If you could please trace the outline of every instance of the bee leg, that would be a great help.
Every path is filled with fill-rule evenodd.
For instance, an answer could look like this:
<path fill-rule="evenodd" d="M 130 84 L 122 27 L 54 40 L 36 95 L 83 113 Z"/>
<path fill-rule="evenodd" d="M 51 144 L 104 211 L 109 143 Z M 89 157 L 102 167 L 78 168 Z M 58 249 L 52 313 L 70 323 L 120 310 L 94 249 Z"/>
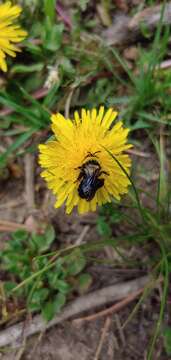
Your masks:
<path fill-rule="evenodd" d="M 96 186 L 97 190 L 103 186 L 104 184 L 104 179 L 97 179 L 97 182 Z"/>
<path fill-rule="evenodd" d="M 101 150 L 97 151 L 92 155 L 95 156 L 95 154 L 102 152 L 100 151 Z"/>
<path fill-rule="evenodd" d="M 78 177 L 74 183 L 76 183 L 76 182 L 81 180 L 84 175 L 84 171 L 82 170 L 81 169 L 79 176 Z M 79 168 L 81 168 L 80 166 Z"/>
<path fill-rule="evenodd" d="M 103 174 L 107 175 L 108 177 L 109 175 L 109 173 L 105 171 L 100 171 L 99 176 Z"/>
<path fill-rule="evenodd" d="M 90 152 L 88 152 L 84 159 L 84 160 L 89 157 L 93 157 L 93 154 Z"/>
<path fill-rule="evenodd" d="M 86 160 L 86 158 L 91 156 L 92 157 L 97 157 L 96 154 L 101 152 L 102 151 L 97 151 L 94 153 L 88 152 L 85 158 Z"/>

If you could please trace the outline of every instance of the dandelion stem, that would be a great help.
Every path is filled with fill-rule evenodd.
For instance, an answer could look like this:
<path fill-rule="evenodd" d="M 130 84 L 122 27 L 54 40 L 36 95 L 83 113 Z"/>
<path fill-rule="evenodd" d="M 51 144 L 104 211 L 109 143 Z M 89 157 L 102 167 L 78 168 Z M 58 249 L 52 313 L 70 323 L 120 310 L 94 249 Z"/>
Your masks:
<path fill-rule="evenodd" d="M 129 180 L 132 186 L 135 193 L 135 195 L 137 202 L 137 206 L 140 213 L 141 217 L 143 221 L 144 224 L 145 220 L 145 219 L 142 207 L 140 201 L 138 193 L 133 181 L 125 169 L 116 157 L 106 148 L 102 146 L 115 161 L 119 166 L 122 170 Z"/>

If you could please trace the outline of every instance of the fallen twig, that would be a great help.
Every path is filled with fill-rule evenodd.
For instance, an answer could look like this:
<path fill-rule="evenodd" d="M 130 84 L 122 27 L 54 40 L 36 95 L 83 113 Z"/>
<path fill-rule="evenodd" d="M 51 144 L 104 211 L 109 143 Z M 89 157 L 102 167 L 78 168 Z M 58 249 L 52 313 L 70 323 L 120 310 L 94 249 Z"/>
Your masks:
<path fill-rule="evenodd" d="M 131 149 L 127 150 L 127 153 L 133 155 L 137 155 L 135 156 L 146 158 L 150 158 L 151 155 L 148 153 L 136 150 L 137 149 Z"/>
<path fill-rule="evenodd" d="M 31 217 L 31 221 L 27 221 L 30 220 L 30 217 L 29 217 L 24 224 L 17 223 L 4 220 L 0 220 L 0 232 L 12 232 L 20 229 L 30 232 L 28 233 L 39 232 L 39 233 L 41 232 L 39 226 L 39 224 L 35 221 L 34 225 Z"/>
<path fill-rule="evenodd" d="M 3 231 L 12 232 L 18 229 L 22 229 L 27 230 L 27 226 L 26 225 L 17 223 L 4 220 L 0 220 L 0 232 L 5 232 Z"/>
<path fill-rule="evenodd" d="M 92 310 L 92 309 L 124 298 L 141 289 L 148 284 L 151 280 L 151 276 L 145 276 L 131 281 L 113 285 L 93 292 L 89 294 L 83 296 L 73 301 L 65 307 L 63 311 L 59 314 L 52 320 L 46 324 L 40 315 L 35 316 L 32 320 L 24 330 L 24 335 L 26 338 L 32 335 L 45 330 L 61 322 L 74 316 L 76 316 L 84 311 Z M 0 347 L 6 346 L 10 344 L 14 347 L 18 346 L 23 333 L 24 321 L 8 328 L 4 330 L 0 333 Z"/>
<path fill-rule="evenodd" d="M 103 344 L 108 331 L 111 323 L 111 320 L 108 316 L 105 321 L 105 323 L 103 327 L 102 332 L 100 339 L 95 355 L 94 360 L 98 360 L 99 359 L 99 355 L 100 355 Z"/>
<path fill-rule="evenodd" d="M 65 117 L 68 119 L 70 116 L 70 106 L 72 98 L 74 91 L 74 89 L 70 90 L 70 91 L 67 98 L 65 105 Z"/>
<path fill-rule="evenodd" d="M 114 316 L 116 324 L 119 334 L 122 344 L 123 347 L 125 347 L 126 343 L 125 335 L 124 334 L 124 330 L 122 328 L 120 319 L 118 314 L 116 313 Z"/>
<path fill-rule="evenodd" d="M 143 292 L 144 288 L 142 288 L 132 293 L 122 300 L 108 308 L 97 313 L 84 317 L 77 319 L 76 318 L 73 322 L 76 324 L 77 324 L 83 321 L 90 321 L 95 320 L 100 317 L 105 316 L 120 310 L 128 304 L 134 300 Z"/>
<path fill-rule="evenodd" d="M 15 360 L 19 360 L 23 358 L 22 357 L 25 351 L 26 345 L 26 339 L 24 338 L 23 342 L 19 349 L 19 350 L 15 356 Z"/>
<path fill-rule="evenodd" d="M 34 182 L 34 158 L 33 154 L 27 153 L 25 156 L 25 188 L 26 200 L 28 209 L 32 209 L 35 207 L 34 192 L 34 187 L 35 189 Z"/>
<path fill-rule="evenodd" d="M 83 226 L 83 229 L 76 241 L 75 244 L 76 245 L 78 245 L 82 244 L 83 241 L 86 235 L 90 228 L 89 224 L 88 226 L 87 224 L 84 228 Z"/>
<path fill-rule="evenodd" d="M 25 204 L 25 200 L 21 198 L 22 199 L 12 200 L 2 204 L 0 204 L 0 210 L 10 208 L 14 208 L 22 205 Z"/>
<path fill-rule="evenodd" d="M 56 10 L 59 15 L 61 18 L 64 24 L 71 30 L 72 28 L 72 24 L 71 20 L 69 16 L 65 10 L 62 5 L 63 4 L 58 1 L 56 5 Z"/>

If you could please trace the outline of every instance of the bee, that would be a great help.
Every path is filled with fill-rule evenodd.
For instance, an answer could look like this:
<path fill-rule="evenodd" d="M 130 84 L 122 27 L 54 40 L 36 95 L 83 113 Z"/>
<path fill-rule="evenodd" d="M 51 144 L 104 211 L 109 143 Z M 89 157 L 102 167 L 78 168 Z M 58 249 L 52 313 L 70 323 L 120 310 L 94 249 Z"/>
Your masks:
<path fill-rule="evenodd" d="M 81 198 L 90 201 L 94 198 L 95 195 L 97 190 L 101 188 L 104 184 L 104 179 L 102 178 L 98 178 L 103 174 L 109 175 L 108 174 L 108 173 L 104 171 L 101 170 L 101 167 L 97 160 L 93 159 L 91 159 L 86 161 L 83 165 L 79 167 L 80 171 L 80 173 L 77 180 L 81 182 L 80 183 L 78 187 L 78 193 Z M 97 156 L 94 154 L 88 153 L 87 157 L 92 156 Z"/>

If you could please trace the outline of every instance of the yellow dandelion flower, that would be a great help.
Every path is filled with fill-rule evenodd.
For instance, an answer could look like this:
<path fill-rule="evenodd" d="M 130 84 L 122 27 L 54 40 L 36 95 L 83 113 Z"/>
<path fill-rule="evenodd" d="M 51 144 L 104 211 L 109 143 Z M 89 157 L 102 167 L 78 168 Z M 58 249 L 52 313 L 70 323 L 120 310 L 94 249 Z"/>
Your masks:
<path fill-rule="evenodd" d="M 65 202 L 66 206 L 66 211 L 69 215 L 74 206 L 78 206 L 79 213 L 91 211 L 95 211 L 97 206 L 111 201 L 113 197 L 119 200 L 121 195 L 128 192 L 128 186 L 130 182 L 122 168 L 123 167 L 128 174 L 131 165 L 131 161 L 128 155 L 122 153 L 131 147 L 131 144 L 126 144 L 129 130 L 124 128 L 121 120 L 115 124 L 113 123 L 118 113 L 111 108 L 105 113 L 103 105 L 101 106 L 98 113 L 96 109 L 89 111 L 82 109 L 81 116 L 75 112 L 73 121 L 66 119 L 59 113 L 52 115 L 52 130 L 55 136 L 55 140 L 50 140 L 45 144 L 39 145 L 40 154 L 39 157 L 39 163 L 45 169 L 41 175 L 46 180 L 49 187 L 57 197 L 55 207 L 58 208 Z M 116 162 L 109 153 L 109 152 L 118 160 Z"/>
<path fill-rule="evenodd" d="M 16 5 L 13 6 L 10 1 L 5 2 L 7 3 L 1 4 L 0 5 L 0 69 L 5 72 L 7 71 L 6 56 L 7 55 L 11 55 L 9 56 L 15 57 L 17 51 L 20 51 L 18 47 L 12 43 L 17 43 L 21 41 L 26 37 L 27 33 L 26 31 L 22 30 L 20 26 L 16 24 L 14 24 L 15 20 L 20 14 L 22 10 L 20 6 Z"/>

